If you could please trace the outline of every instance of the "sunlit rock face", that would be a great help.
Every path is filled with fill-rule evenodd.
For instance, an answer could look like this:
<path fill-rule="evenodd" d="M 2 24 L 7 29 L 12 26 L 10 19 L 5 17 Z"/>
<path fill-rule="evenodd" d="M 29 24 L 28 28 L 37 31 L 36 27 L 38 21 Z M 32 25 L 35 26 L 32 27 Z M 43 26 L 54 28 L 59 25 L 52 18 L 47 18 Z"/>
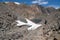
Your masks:
<path fill-rule="evenodd" d="M 57 9 L 49 7 L 47 8 L 40 5 L 37 5 L 33 4 L 35 5 L 30 5 L 22 4 L 18 5 L 12 2 L 8 2 L 6 3 L 0 3 L 0 40 L 56 40 L 54 39 L 60 40 L 60 13 L 59 9 Z M 37 23 L 41 22 L 43 26 L 36 29 L 37 30 L 32 31 L 28 31 L 27 28 L 29 27 L 25 26 L 21 26 L 17 27 L 16 24 L 16 22 L 14 21 L 19 20 L 26 22 L 27 21 L 23 18 L 27 18 L 32 21 L 36 23 Z"/>

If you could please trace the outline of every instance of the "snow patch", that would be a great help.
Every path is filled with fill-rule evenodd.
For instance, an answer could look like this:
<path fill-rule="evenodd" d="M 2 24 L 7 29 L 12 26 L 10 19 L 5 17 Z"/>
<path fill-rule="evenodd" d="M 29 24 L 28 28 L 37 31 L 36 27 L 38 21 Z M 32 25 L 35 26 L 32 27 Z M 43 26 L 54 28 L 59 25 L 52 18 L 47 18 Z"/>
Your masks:
<path fill-rule="evenodd" d="M 10 2 L 6 2 L 4 3 L 8 3 Z"/>
<path fill-rule="evenodd" d="M 15 4 L 20 5 L 20 3 L 18 2 L 14 2 Z"/>

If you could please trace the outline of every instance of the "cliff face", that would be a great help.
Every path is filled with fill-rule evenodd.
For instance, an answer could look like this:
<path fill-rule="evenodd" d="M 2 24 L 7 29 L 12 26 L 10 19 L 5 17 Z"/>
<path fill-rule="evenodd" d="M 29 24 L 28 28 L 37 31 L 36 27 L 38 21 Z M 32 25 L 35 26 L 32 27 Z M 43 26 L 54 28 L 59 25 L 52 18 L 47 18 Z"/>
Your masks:
<path fill-rule="evenodd" d="M 26 5 L 26 4 L 20 4 L 20 5 L 17 5 L 18 4 L 12 3 L 11 1 L 10 3 L 0 3 L 0 38 L 1 40 L 5 40 L 6 39 L 6 40 L 12 40 L 13 39 L 13 40 L 16 40 L 17 39 L 17 40 L 30 40 L 31 39 L 31 40 L 53 40 L 54 39 L 55 40 L 56 39 L 60 40 L 58 35 L 60 35 L 60 10 L 59 9 L 56 9 L 51 7 L 47 7 L 47 8 L 40 5 Z M 17 20 L 17 19 L 23 18 L 24 21 L 24 18 L 27 18 L 34 21 L 37 21 L 37 20 L 34 19 L 38 19 L 38 21 L 41 20 L 42 25 L 43 24 L 43 27 L 42 28 L 39 28 L 37 30 L 34 30 L 34 31 L 27 31 L 26 27 L 27 28 L 26 26 L 25 26 L 21 28 L 21 27 L 17 27 L 15 26 L 16 25 L 16 23 L 14 23 L 16 19 Z M 57 37 L 55 38 L 55 37 Z M 56 33 L 57 32 L 57 33 Z M 57 35 L 57 36 L 56 35 Z"/>

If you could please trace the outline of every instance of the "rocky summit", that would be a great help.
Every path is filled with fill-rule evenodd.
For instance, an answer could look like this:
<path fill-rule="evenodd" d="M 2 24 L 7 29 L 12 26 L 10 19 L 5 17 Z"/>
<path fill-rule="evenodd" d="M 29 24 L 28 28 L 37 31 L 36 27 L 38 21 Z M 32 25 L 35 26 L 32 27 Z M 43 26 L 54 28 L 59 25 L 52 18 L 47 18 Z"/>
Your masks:
<path fill-rule="evenodd" d="M 6 2 L 8 3 L 4 2 L 0 2 L 0 40 L 60 40 L 60 9 L 56 9 L 52 7 L 46 7 L 39 5 L 34 4 L 32 5 L 20 4 L 18 5 L 12 2 Z M 27 18 L 32 21 L 37 23 L 41 23 L 43 26 L 40 27 L 35 30 L 28 31 L 28 29 L 27 31 L 28 26 L 16 26 L 16 24 L 15 20 L 19 20 L 18 19 L 25 22 L 27 21 L 23 18 Z"/>

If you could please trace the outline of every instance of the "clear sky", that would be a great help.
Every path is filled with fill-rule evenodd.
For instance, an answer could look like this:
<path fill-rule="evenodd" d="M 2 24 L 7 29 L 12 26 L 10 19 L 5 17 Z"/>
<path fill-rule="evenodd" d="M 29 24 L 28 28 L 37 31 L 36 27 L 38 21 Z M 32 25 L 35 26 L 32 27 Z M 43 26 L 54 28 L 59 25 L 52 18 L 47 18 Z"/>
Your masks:
<path fill-rule="evenodd" d="M 0 0 L 0 2 L 7 2 L 5 1 L 13 2 L 17 2 L 24 3 L 29 5 L 32 4 L 36 4 L 37 3 L 39 5 L 47 6 L 51 6 L 55 8 L 60 8 L 60 0 Z"/>

